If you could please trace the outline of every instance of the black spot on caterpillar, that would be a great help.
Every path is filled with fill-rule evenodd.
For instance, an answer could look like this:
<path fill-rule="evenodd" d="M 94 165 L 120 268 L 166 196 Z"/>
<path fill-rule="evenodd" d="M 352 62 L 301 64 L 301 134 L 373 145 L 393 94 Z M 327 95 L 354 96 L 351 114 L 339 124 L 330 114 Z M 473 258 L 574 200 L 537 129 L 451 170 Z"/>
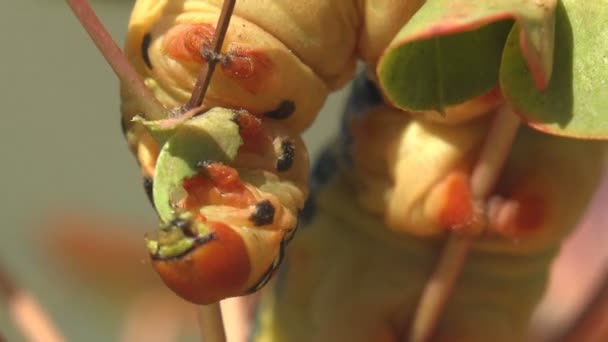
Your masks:
<path fill-rule="evenodd" d="M 149 201 L 153 207 L 155 207 L 154 203 L 153 194 L 153 180 L 150 178 L 144 177 L 143 180 L 143 186 Z"/>
<path fill-rule="evenodd" d="M 195 164 L 195 168 L 206 174 L 207 170 L 207 168 L 217 162 L 216 162 L 209 160 L 205 160 L 203 161 L 199 161 Z"/>
<path fill-rule="evenodd" d="M 148 33 L 144 35 L 141 46 L 141 51 L 142 57 L 146 65 L 149 69 L 153 68 L 149 55 L 148 51 L 151 43 L 151 37 L 150 33 Z"/>
<path fill-rule="evenodd" d="M 260 226 L 272 224 L 274 219 L 275 209 L 271 202 L 268 200 L 263 200 L 263 201 L 256 203 L 254 211 L 249 218 L 250 221 L 254 223 L 255 226 Z"/>
<path fill-rule="evenodd" d="M 265 113 L 264 116 L 273 119 L 281 120 L 289 118 L 295 111 L 295 103 L 290 100 L 283 100 L 278 106 L 277 108 L 271 111 Z"/>
<path fill-rule="evenodd" d="M 282 153 L 277 160 L 276 167 L 277 171 L 282 172 L 289 170 L 292 166 L 295 158 L 295 147 L 294 143 L 288 140 L 283 140 L 281 143 L 281 147 Z"/>
<path fill-rule="evenodd" d="M 192 229 L 192 226 L 190 221 L 180 218 L 176 218 L 170 222 L 170 225 L 179 229 L 183 232 L 185 236 L 192 237 L 196 237 L 198 236 L 197 232 Z"/>

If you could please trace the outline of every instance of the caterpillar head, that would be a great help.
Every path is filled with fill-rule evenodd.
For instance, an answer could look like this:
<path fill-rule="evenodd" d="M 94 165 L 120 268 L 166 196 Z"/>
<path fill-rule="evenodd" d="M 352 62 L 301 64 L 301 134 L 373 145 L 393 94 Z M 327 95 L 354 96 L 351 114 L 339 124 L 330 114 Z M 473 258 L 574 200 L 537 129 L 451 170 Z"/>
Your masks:
<path fill-rule="evenodd" d="M 297 213 L 303 206 L 306 195 L 308 161 L 301 140 L 293 138 L 289 131 L 271 122 L 264 122 L 247 112 L 215 108 L 196 117 L 185 120 L 171 119 L 151 122 L 140 120 L 162 147 L 154 165 L 153 199 L 161 221 L 156 238 L 148 240 L 147 245 L 154 267 L 168 287 L 186 300 L 200 304 L 207 304 L 229 297 L 242 295 L 258 289 L 268 280 L 282 259 L 284 245 L 291 237 L 297 225 Z"/>

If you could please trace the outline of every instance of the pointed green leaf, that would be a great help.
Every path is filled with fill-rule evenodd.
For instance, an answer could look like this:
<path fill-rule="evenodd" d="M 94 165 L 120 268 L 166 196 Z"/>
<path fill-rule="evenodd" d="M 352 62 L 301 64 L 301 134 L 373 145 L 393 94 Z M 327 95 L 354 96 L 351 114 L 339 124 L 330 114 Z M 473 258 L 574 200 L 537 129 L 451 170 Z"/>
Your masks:
<path fill-rule="evenodd" d="M 552 67 L 553 21 L 554 0 L 491 0 L 481 1 L 459 0 L 429 0 L 423 6 L 402 29 L 389 46 L 380 60 L 377 69 L 380 86 L 388 100 L 396 107 L 407 110 L 442 110 L 447 106 L 459 104 L 487 92 L 496 86 L 504 43 L 514 19 L 524 28 L 522 42 L 526 47 L 526 60 L 540 87 L 546 86 Z"/>
<path fill-rule="evenodd" d="M 204 161 L 215 161 L 228 164 L 236 158 L 238 150 L 242 143 L 238 125 L 233 120 L 234 112 L 228 109 L 214 108 L 203 115 L 193 118 L 178 126 L 175 132 L 162 148 L 157 160 L 153 190 L 155 206 L 162 222 L 166 222 L 172 219 L 175 214 L 171 204 L 172 195 L 182 187 L 183 180 L 194 175 L 198 172 L 197 163 Z"/>
<path fill-rule="evenodd" d="M 159 145 L 164 145 L 177 129 L 181 125 L 189 120 L 196 115 L 200 113 L 202 108 L 198 107 L 186 112 L 176 117 L 171 117 L 158 120 L 147 120 L 141 116 L 137 115 L 130 121 L 141 123 L 149 132 Z"/>
<path fill-rule="evenodd" d="M 500 75 L 501 88 L 506 99 L 531 127 L 553 134 L 582 138 L 608 139 L 608 0 L 583 1 L 565 0 L 560 2 L 556 12 L 554 68 L 553 74 L 547 89 L 543 92 L 539 91 L 527 71 L 517 39 L 520 28 L 516 27 L 510 34 L 505 48 Z"/>
<path fill-rule="evenodd" d="M 130 121 L 142 124 L 154 139 L 160 146 L 164 145 L 175 132 L 179 124 L 169 128 L 164 127 L 163 122 L 166 119 L 160 120 L 155 120 L 151 121 L 144 118 L 140 116 L 136 116 Z"/>

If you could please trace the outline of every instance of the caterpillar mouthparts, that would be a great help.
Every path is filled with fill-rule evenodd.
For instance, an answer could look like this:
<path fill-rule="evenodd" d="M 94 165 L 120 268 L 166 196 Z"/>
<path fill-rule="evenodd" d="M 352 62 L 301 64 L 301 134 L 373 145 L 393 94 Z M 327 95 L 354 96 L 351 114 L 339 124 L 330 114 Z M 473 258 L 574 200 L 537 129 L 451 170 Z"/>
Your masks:
<path fill-rule="evenodd" d="M 182 298 L 197 304 L 209 304 L 228 297 L 243 295 L 258 289 L 269 280 L 281 261 L 285 244 L 293 235 L 297 222 L 297 216 L 304 203 L 306 192 L 308 162 L 302 142 L 276 122 L 266 122 L 245 111 L 222 108 L 214 108 L 193 118 L 175 118 L 156 121 L 134 120 L 144 126 L 160 147 L 155 159 L 152 198 L 161 222 L 155 238 L 147 239 L 147 246 L 153 267 L 166 285 Z"/>

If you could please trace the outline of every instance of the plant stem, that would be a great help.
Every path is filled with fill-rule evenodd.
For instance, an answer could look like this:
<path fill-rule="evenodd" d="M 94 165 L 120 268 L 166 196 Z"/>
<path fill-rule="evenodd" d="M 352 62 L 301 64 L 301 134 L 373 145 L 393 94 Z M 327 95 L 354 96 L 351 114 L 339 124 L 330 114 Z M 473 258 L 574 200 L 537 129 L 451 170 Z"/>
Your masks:
<path fill-rule="evenodd" d="M 0 268 L 0 295 L 6 299 L 12 320 L 28 341 L 60 342 L 65 340 L 44 311 L 41 306 L 30 293 L 23 289 L 17 287 L 16 283 L 4 269 Z M 2 338 L 0 335 L 0 342 Z"/>
<path fill-rule="evenodd" d="M 149 120 L 156 120 L 165 118 L 167 115 L 167 109 L 155 98 L 153 93 L 146 86 L 139 75 L 131 65 L 127 58 L 117 45 L 94 12 L 87 0 L 67 0 L 68 4 L 99 50 L 110 65 L 117 76 L 126 87 L 138 100 L 144 111 L 145 118 Z"/>
<path fill-rule="evenodd" d="M 521 122 L 518 116 L 506 107 L 502 107 L 498 112 L 492 123 L 478 161 L 473 171 L 471 181 L 471 190 L 475 199 L 486 199 L 492 192 L 500 176 L 503 167 L 511 151 L 512 145 Z"/>
<path fill-rule="evenodd" d="M 195 83 L 191 97 L 184 110 L 187 112 L 203 107 L 203 102 L 217 63 L 235 5 L 237 0 L 224 0 L 221 12 L 217 23 L 215 32 L 212 43 L 212 51 L 210 54 L 205 51 L 200 51 L 207 62 L 201 70 Z M 213 304 L 201 306 L 198 311 L 198 319 L 201 332 L 201 337 L 204 342 L 225 342 L 226 338 L 220 305 L 219 302 Z"/>
<path fill-rule="evenodd" d="M 203 305 L 198 308 L 198 318 L 202 341 L 207 342 L 225 342 L 226 338 L 222 316 L 219 302 L 208 305 Z"/>
<path fill-rule="evenodd" d="M 428 342 L 432 337 L 442 313 L 465 263 L 470 250 L 475 240 L 474 236 L 463 236 L 452 232 L 442 251 L 439 262 L 423 291 L 413 323 L 410 340 L 416 342 Z M 503 167 L 510 153 L 512 145 L 520 123 L 519 118 L 507 108 L 503 106 L 496 114 L 489 130 L 477 163 L 474 168 L 471 179 L 471 189 L 474 201 L 485 201 L 494 188 Z"/>
<path fill-rule="evenodd" d="M 208 55 L 212 58 L 206 58 L 206 63 L 202 68 L 199 74 L 190 99 L 185 110 L 189 110 L 202 105 L 204 98 L 214 72 L 221 50 L 230 21 L 236 2 L 236 0 L 224 0 L 223 6 L 216 26 L 216 31 L 212 43 L 212 52 L 201 51 L 203 57 L 208 57 Z"/>

